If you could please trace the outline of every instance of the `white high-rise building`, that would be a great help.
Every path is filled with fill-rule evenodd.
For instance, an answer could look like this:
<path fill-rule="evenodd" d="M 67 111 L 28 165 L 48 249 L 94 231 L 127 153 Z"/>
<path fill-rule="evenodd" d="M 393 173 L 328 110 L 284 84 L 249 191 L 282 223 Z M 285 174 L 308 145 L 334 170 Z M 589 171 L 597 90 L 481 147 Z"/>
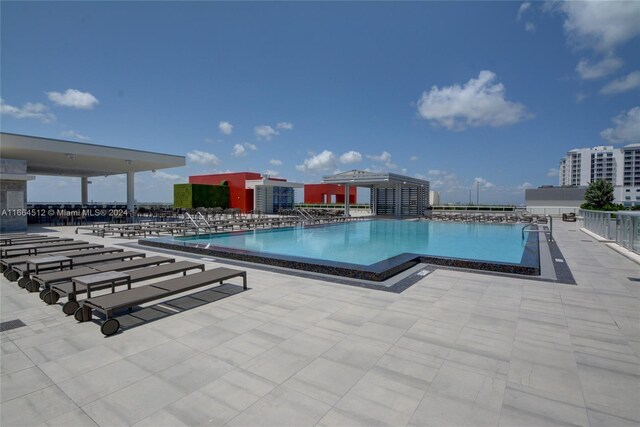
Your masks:
<path fill-rule="evenodd" d="M 435 191 L 429 191 L 429 202 L 430 206 L 439 205 L 440 205 L 440 196 L 439 192 Z"/>
<path fill-rule="evenodd" d="M 567 152 L 567 156 L 561 159 L 559 165 L 559 186 L 587 186 L 590 182 L 601 179 L 611 182 L 614 186 L 615 202 L 624 204 L 626 206 L 640 205 L 640 144 L 636 143 L 619 148 L 611 146 L 599 146 L 591 148 L 574 149 Z"/>

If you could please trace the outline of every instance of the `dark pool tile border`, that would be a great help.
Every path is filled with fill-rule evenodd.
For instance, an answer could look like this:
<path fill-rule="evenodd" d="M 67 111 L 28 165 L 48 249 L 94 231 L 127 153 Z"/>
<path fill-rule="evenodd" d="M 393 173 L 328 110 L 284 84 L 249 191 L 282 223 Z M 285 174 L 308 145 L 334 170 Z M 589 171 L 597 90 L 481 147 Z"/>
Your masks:
<path fill-rule="evenodd" d="M 215 246 L 199 243 L 192 243 L 188 240 L 177 240 L 165 237 L 138 240 L 141 245 L 193 253 L 205 256 L 233 259 L 245 262 L 250 262 L 297 270 L 301 270 L 341 277 L 378 282 L 384 281 L 420 263 L 477 270 L 482 270 L 524 275 L 540 275 L 540 268 L 537 233 L 529 233 L 520 264 L 510 263 L 501 263 L 455 258 L 433 257 L 421 254 L 407 253 L 401 254 L 368 266 L 363 265 L 272 254 L 266 255 L 262 253 L 245 250 Z"/>

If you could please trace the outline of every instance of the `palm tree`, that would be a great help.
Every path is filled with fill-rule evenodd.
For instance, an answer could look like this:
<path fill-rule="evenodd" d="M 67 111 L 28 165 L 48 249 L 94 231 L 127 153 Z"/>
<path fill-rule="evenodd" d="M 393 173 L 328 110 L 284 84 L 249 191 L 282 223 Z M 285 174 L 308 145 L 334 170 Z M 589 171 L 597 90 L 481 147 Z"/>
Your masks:
<path fill-rule="evenodd" d="M 611 182 L 600 179 L 591 182 L 585 192 L 585 199 L 588 205 L 593 209 L 602 209 L 614 200 L 614 188 Z"/>

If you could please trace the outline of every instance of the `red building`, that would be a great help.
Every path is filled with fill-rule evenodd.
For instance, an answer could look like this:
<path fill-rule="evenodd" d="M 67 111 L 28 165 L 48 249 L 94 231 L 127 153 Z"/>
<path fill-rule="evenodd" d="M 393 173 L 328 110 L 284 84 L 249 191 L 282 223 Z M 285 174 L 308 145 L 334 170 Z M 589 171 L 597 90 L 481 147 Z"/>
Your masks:
<path fill-rule="evenodd" d="M 304 203 L 309 204 L 330 204 L 334 203 L 343 204 L 345 203 L 345 187 L 337 184 L 304 184 Z M 349 193 L 349 204 L 355 204 L 356 202 L 357 189 L 355 186 L 350 188 Z"/>
<path fill-rule="evenodd" d="M 236 173 L 229 173 L 189 176 L 189 184 L 200 184 L 219 185 L 225 183 L 229 186 L 230 194 L 229 208 L 239 208 L 244 213 L 256 210 L 266 213 L 273 213 L 282 208 L 293 208 L 294 198 L 293 188 L 301 188 L 302 184 L 288 182 L 284 178 L 264 177 L 260 173 L 249 172 L 240 172 Z"/>

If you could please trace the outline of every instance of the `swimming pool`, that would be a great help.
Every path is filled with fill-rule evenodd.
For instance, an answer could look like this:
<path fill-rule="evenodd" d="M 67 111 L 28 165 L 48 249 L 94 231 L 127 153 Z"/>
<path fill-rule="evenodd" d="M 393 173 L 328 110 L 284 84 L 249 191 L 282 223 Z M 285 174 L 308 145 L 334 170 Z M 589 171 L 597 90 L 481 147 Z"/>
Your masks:
<path fill-rule="evenodd" d="M 147 239 L 140 242 L 152 246 L 168 247 L 215 256 L 231 258 L 371 280 L 383 280 L 420 262 L 529 274 L 539 274 L 539 263 L 537 243 L 537 233 L 530 233 L 526 241 L 521 238 L 521 225 L 424 221 L 378 220 L 368 220 L 325 225 L 220 233 L 197 237 L 186 237 Z"/>

